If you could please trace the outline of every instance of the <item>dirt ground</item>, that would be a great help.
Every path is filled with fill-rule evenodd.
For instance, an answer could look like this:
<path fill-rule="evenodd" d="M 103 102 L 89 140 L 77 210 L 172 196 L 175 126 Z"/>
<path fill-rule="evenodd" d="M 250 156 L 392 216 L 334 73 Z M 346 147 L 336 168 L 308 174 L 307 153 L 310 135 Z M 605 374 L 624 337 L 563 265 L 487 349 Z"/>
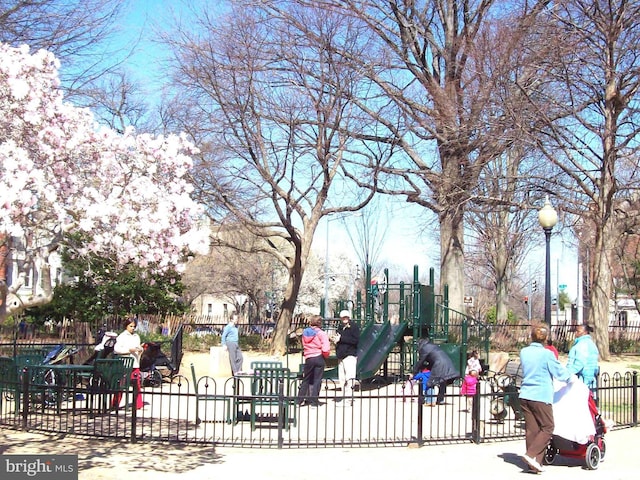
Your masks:
<path fill-rule="evenodd" d="M 218 358 L 214 357 L 208 352 L 185 352 L 181 363 L 180 374 L 187 376 L 191 376 L 190 365 L 193 362 L 197 376 L 209 375 L 218 378 L 230 377 L 230 370 L 226 362 L 228 362 L 227 357 Z M 294 354 L 287 356 L 271 356 L 265 353 L 249 351 L 250 352 L 243 352 L 244 361 L 243 363 L 245 372 L 249 370 L 251 362 L 261 360 L 280 361 L 286 366 L 288 365 L 292 371 L 298 371 L 299 365 L 302 361 L 301 354 Z"/>
<path fill-rule="evenodd" d="M 212 366 L 212 359 L 209 352 L 185 352 L 182 360 L 180 373 L 184 375 L 191 375 L 190 370 L 190 364 L 193 363 L 198 376 L 208 375 L 216 377 L 225 377 L 229 376 L 228 370 L 223 374 L 219 375 Z M 601 372 L 611 374 L 618 372 L 623 373 L 630 370 L 636 370 L 640 371 L 640 356 L 622 355 L 624 356 L 612 356 L 608 362 L 599 362 Z M 272 360 L 281 361 L 293 371 L 298 371 L 299 365 L 303 362 L 300 353 L 282 357 L 272 356 L 264 353 L 251 351 L 249 352 L 243 352 L 244 360 L 244 369 L 248 371 L 251 361 L 260 360 Z M 559 359 L 564 366 L 568 360 L 566 354 L 561 354 Z"/>

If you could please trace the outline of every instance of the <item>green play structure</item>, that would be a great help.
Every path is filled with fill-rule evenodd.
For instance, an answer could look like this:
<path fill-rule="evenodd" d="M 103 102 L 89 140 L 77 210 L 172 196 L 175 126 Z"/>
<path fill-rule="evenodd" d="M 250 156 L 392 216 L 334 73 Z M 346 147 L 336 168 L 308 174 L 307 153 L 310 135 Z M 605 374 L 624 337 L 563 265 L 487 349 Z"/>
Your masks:
<path fill-rule="evenodd" d="M 444 295 L 436 295 L 434 285 L 434 270 L 430 269 L 429 284 L 420 284 L 418 266 L 414 266 L 413 282 L 388 283 L 389 273 L 385 268 L 383 275 L 372 278 L 371 269 L 368 265 L 366 273 L 366 294 L 363 302 L 361 291 L 357 293 L 355 302 L 337 301 L 334 306 L 335 310 L 329 316 L 322 312 L 327 328 L 334 328 L 338 321 L 337 314 L 343 307 L 352 310 L 353 321 L 357 321 L 361 329 L 360 344 L 358 350 L 357 376 L 361 381 L 375 377 L 401 378 L 410 373 L 418 357 L 417 344 L 420 338 L 426 336 L 439 345 L 450 357 L 463 376 L 468 352 L 478 350 L 484 359 L 488 359 L 490 328 L 465 314 L 448 308 L 448 286 L 444 286 Z M 325 378 L 337 378 L 337 367 L 326 369 Z M 329 361 L 328 366 L 338 362 Z"/>

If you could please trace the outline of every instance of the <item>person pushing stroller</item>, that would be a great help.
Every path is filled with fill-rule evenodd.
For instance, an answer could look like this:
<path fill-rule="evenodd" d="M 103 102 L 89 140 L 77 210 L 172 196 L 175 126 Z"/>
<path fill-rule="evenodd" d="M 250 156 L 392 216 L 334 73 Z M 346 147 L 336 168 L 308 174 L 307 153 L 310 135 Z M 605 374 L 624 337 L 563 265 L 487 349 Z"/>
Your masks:
<path fill-rule="evenodd" d="M 531 343 L 520 351 L 520 362 L 522 367 L 523 377 L 519 395 L 520 403 L 525 422 L 525 432 L 526 452 L 521 456 L 532 472 L 538 473 L 544 470 L 541 464 L 548 444 L 552 437 L 554 430 L 553 402 L 554 398 L 554 379 L 565 382 L 573 382 L 578 380 L 576 376 L 563 367 L 551 351 L 545 348 L 549 330 L 546 324 L 536 322 L 531 327 Z"/>

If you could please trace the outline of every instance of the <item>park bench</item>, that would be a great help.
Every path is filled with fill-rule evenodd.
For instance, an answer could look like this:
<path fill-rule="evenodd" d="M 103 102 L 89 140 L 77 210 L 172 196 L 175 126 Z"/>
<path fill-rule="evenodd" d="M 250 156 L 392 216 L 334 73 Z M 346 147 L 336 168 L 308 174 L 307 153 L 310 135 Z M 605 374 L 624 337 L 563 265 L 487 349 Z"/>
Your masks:
<path fill-rule="evenodd" d="M 282 367 L 264 367 L 254 371 L 251 380 L 250 415 L 251 429 L 255 430 L 259 424 L 283 421 L 283 427 L 288 430 L 291 423 L 296 426 L 296 410 L 295 399 L 292 394 L 294 380 L 289 369 Z"/>
<path fill-rule="evenodd" d="M 96 359 L 94 362 L 94 368 L 90 375 L 89 381 L 90 385 L 89 390 L 90 395 L 89 402 L 89 409 L 94 412 L 105 412 L 111 407 L 110 403 L 112 398 L 116 395 L 116 399 L 124 395 L 125 397 L 125 408 L 129 404 L 128 400 L 131 384 L 131 376 L 133 368 L 133 358 L 126 356 L 118 356 L 120 357 L 105 359 Z M 119 402 L 116 402 L 115 409 L 119 409 Z"/>
<path fill-rule="evenodd" d="M 220 410 L 217 404 L 221 404 L 222 417 L 226 423 L 232 423 L 232 404 L 234 397 L 227 395 L 217 393 L 215 381 L 212 377 L 205 376 L 198 379 L 196 375 L 194 364 L 192 362 L 190 366 L 193 384 L 196 397 L 196 425 L 205 422 L 215 421 L 221 416 L 217 414 Z M 213 404 L 213 414 L 210 409 L 206 409 L 207 403 Z M 204 415 L 202 413 L 204 405 Z"/>

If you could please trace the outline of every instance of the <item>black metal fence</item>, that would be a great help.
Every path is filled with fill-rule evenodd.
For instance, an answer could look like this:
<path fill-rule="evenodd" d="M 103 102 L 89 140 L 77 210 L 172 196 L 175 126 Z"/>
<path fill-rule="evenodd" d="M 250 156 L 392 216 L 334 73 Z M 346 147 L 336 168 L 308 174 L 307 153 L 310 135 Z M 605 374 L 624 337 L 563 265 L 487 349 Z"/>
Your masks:
<path fill-rule="evenodd" d="M 485 336 L 488 330 L 488 344 L 493 351 L 517 352 L 529 343 L 530 323 L 517 323 L 503 322 L 487 324 L 470 319 L 468 324 L 469 348 L 482 351 Z M 51 344 L 66 343 L 70 345 L 89 344 L 88 332 L 95 334 L 103 327 L 103 323 L 94 325 L 74 324 L 60 332 L 49 332 L 43 328 L 30 328 L 23 336 L 15 325 L 0 325 L 0 351 L 5 346 L 22 345 Z M 146 315 L 140 318 L 140 331 L 149 332 L 162 332 L 170 340 L 180 329 L 188 336 L 220 336 L 225 323 L 213 323 L 211 318 L 191 316 L 167 317 Z M 624 324 L 612 324 L 608 327 L 610 354 L 640 354 L 640 324 L 629 322 Z M 568 323 L 552 325 L 552 338 L 560 352 L 568 352 L 575 337 L 575 325 Z M 275 324 L 267 322 L 258 324 L 238 324 L 241 337 L 256 336 L 262 339 L 262 345 L 268 345 L 274 333 Z M 448 332 L 453 342 L 460 341 L 462 322 L 465 316 L 456 312 L 449 311 Z M 298 315 L 293 319 L 289 328 L 290 347 L 299 347 L 296 332 L 300 332 L 306 325 L 306 316 Z M 339 319 L 327 319 L 324 327 L 330 330 L 339 325 Z M 110 320 L 107 327 L 119 332 L 120 327 L 117 320 Z"/>
<path fill-rule="evenodd" d="M 222 380 L 206 377 L 177 376 L 155 388 L 146 388 L 140 393 L 147 404 L 142 410 L 133 409 L 138 392 L 130 391 L 123 407 L 116 411 L 100 407 L 108 404 L 112 392 L 94 389 L 90 382 L 68 381 L 53 382 L 25 380 L 32 377 L 27 375 L 20 384 L 0 381 L 0 423 L 4 427 L 24 430 L 127 439 L 133 442 L 159 441 L 197 443 L 212 443 L 222 446 L 278 448 L 386 446 L 451 442 L 481 442 L 524 437 L 524 430 L 518 407 L 517 396 L 494 377 L 483 377 L 471 409 L 467 411 L 467 401 L 456 384 L 448 386 L 444 404 L 431 407 L 423 404 L 419 388 L 399 379 L 393 381 L 376 378 L 358 385 L 352 397 L 338 402 L 341 394 L 333 380 L 324 380 L 319 407 L 295 405 L 299 378 L 293 378 L 281 385 L 276 396 L 267 396 L 252 387 L 253 376 Z M 618 428 L 638 425 L 638 376 L 636 371 L 600 376 L 598 392 L 600 414 Z"/>

